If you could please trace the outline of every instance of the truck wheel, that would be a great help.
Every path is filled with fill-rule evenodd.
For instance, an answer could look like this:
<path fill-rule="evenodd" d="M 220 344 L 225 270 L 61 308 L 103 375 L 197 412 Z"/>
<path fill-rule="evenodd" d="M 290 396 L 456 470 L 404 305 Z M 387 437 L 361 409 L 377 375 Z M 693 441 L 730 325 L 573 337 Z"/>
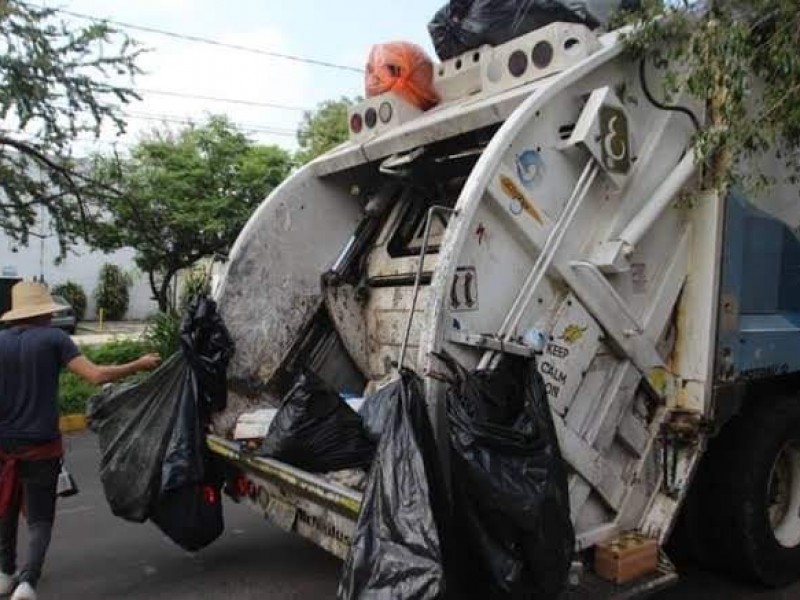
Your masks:
<path fill-rule="evenodd" d="M 698 477 L 700 518 L 704 541 L 704 553 L 715 566 L 724 568 L 737 577 L 743 576 L 771 587 L 784 586 L 800 578 L 800 398 L 781 397 L 773 399 L 755 399 L 743 413 L 728 424 L 718 439 L 712 441 Z"/>

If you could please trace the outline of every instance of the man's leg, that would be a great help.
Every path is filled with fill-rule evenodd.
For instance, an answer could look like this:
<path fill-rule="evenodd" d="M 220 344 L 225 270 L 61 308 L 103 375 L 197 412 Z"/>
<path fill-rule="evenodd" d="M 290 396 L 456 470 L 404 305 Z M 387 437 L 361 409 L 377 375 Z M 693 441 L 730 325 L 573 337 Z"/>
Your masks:
<path fill-rule="evenodd" d="M 57 482 L 61 463 L 60 459 L 50 459 L 22 464 L 21 472 L 23 482 L 25 513 L 30 536 L 27 556 L 19 577 L 20 582 L 24 581 L 35 587 L 40 577 L 51 538 L 55 514 Z"/>
<path fill-rule="evenodd" d="M 20 505 L 18 497 L 9 508 L 6 518 L 0 520 L 0 570 L 3 574 L 12 575 L 16 572 L 17 546 L 17 539 Z"/>

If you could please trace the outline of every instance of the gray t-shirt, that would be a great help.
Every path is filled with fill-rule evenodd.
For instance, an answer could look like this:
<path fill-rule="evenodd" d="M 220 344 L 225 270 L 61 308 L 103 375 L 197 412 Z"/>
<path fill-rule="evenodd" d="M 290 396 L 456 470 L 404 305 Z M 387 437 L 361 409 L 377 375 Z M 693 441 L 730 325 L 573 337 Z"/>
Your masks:
<path fill-rule="evenodd" d="M 21 440 L 35 442 L 48 442 L 59 438 L 58 391 L 60 370 L 81 353 L 69 336 L 58 328 L 17 326 L 0 332 L 0 441 Z"/>

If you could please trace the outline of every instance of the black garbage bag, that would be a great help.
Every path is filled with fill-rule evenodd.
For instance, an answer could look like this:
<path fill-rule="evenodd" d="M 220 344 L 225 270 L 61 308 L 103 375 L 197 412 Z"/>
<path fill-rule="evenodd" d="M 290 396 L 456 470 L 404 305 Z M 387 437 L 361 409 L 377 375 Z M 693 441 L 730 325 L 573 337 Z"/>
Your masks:
<path fill-rule="evenodd" d="M 449 356 L 439 356 L 453 373 L 454 381 L 448 393 L 448 410 L 453 481 L 453 508 L 461 585 L 475 598 L 556 598 L 564 585 L 573 556 L 574 544 L 565 466 L 560 451 L 543 381 L 533 360 L 505 356 L 498 369 L 469 373 Z"/>
<path fill-rule="evenodd" d="M 357 468 L 366 468 L 371 464 L 375 451 L 375 445 L 366 437 L 360 417 L 340 396 L 313 373 L 307 372 L 299 376 L 296 383 L 284 398 L 263 442 L 258 454 L 279 460 L 310 472 L 320 473 Z"/>
<path fill-rule="evenodd" d="M 170 357 L 149 377 L 137 384 L 112 388 L 89 401 L 88 416 L 91 428 L 98 434 L 101 453 L 100 474 L 106 496 L 114 514 L 131 521 L 142 522 L 151 516 L 162 493 L 175 491 L 204 482 L 203 435 L 211 411 L 224 405 L 226 397 L 226 369 L 234 346 L 217 314 L 214 302 L 207 298 L 198 298 L 189 308 L 183 322 L 181 352 Z"/>
<path fill-rule="evenodd" d="M 200 411 L 197 400 L 201 396 L 196 392 L 197 381 L 191 377 L 179 399 L 171 437 L 165 453 L 162 465 L 160 490 L 155 499 L 149 518 L 172 540 L 187 551 L 198 551 L 216 540 L 224 531 L 224 524 L 221 497 L 222 478 L 217 475 L 210 458 L 204 447 Z"/>
<path fill-rule="evenodd" d="M 396 402 L 400 392 L 400 388 L 403 384 L 402 379 L 398 379 L 387 384 L 366 398 L 359 411 L 366 436 L 375 443 L 379 442 L 388 420 L 393 415 Z"/>
<path fill-rule="evenodd" d="M 100 477 L 108 503 L 116 516 L 135 522 L 145 522 L 160 489 L 164 456 L 171 441 L 180 398 L 191 385 L 191 372 L 182 355 L 176 354 L 161 365 L 157 370 L 141 383 L 111 388 L 90 401 L 87 414 L 91 429 L 98 435 L 101 452 Z"/>
<path fill-rule="evenodd" d="M 556 0 L 451 0 L 435 14 L 428 27 L 431 38 L 437 54 L 441 60 L 446 60 L 486 44 L 494 46 L 504 43 L 516 37 L 558 21 L 581 23 L 596 27 L 597 23 L 587 12 L 580 13 L 570 10 L 577 3 L 566 0 L 562 1 Z"/>
<path fill-rule="evenodd" d="M 388 600 L 432 600 L 446 597 L 449 566 L 449 512 L 438 455 L 419 378 L 411 371 L 403 371 L 399 385 L 390 386 L 396 398 L 389 404 L 392 408 L 370 474 L 352 544 L 344 566 L 337 596 L 339 600 L 375 599 Z"/>
<path fill-rule="evenodd" d="M 206 457 L 206 464 L 203 468 L 204 476 L 202 481 L 186 484 L 180 487 L 161 491 L 152 512 L 151 520 L 174 542 L 187 551 L 194 552 L 206 547 L 220 537 L 224 530 L 224 521 L 221 494 L 222 478 L 217 475 L 210 460 Z"/>
<path fill-rule="evenodd" d="M 180 331 L 181 349 L 192 369 L 196 384 L 197 402 L 204 420 L 212 413 L 225 410 L 227 402 L 227 382 L 226 373 L 229 362 L 234 352 L 234 343 L 217 310 L 216 302 L 205 296 L 199 296 L 194 299 L 183 316 Z"/>
<path fill-rule="evenodd" d="M 161 473 L 160 495 L 202 482 L 205 478 L 203 431 L 198 403 L 198 385 L 196 379 L 190 376 L 179 391 L 171 435 L 162 460 Z"/>

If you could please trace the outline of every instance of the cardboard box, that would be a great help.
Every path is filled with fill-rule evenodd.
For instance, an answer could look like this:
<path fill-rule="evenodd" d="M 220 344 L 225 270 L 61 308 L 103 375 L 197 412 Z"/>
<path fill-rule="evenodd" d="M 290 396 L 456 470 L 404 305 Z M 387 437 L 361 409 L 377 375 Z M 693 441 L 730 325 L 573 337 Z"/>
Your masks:
<path fill-rule="evenodd" d="M 595 550 L 595 572 L 602 578 L 617 584 L 625 584 L 655 572 L 658 568 L 658 545 L 657 541 L 637 533 L 629 533 L 597 546 Z"/>

